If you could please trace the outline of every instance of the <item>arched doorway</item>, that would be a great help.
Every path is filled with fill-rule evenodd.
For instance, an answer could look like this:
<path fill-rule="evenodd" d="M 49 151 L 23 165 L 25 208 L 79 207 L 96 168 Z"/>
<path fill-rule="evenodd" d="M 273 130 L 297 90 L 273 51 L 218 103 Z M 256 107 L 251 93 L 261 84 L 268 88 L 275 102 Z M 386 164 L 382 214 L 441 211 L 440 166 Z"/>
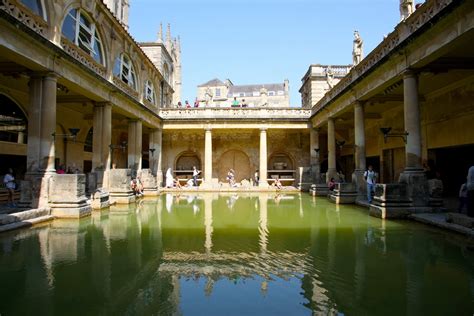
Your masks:
<path fill-rule="evenodd" d="M 229 150 L 221 155 L 218 165 L 218 175 L 219 181 L 226 182 L 227 173 L 230 169 L 234 169 L 235 173 L 235 178 L 236 182 L 240 182 L 244 179 L 251 179 L 252 171 L 250 167 L 250 161 L 247 155 L 243 152 L 239 150 Z"/>
<path fill-rule="evenodd" d="M 178 155 L 175 164 L 174 172 L 176 177 L 180 179 L 188 179 L 192 178 L 193 170 L 194 165 L 198 170 L 202 170 L 201 167 L 201 161 L 197 153 L 191 151 L 187 151 Z M 201 175 L 198 177 L 202 177 L 202 173 Z"/>

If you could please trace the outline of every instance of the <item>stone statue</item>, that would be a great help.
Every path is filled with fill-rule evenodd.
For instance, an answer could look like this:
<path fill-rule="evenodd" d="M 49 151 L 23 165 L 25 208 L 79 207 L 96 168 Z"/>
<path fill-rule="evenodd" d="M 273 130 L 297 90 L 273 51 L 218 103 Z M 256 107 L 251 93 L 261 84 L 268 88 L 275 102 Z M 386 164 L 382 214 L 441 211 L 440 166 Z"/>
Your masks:
<path fill-rule="evenodd" d="M 263 107 L 268 105 L 268 92 L 266 88 L 262 87 L 260 90 L 260 95 L 261 101 L 260 106 L 262 106 Z"/>
<path fill-rule="evenodd" d="M 363 41 L 361 37 L 360 36 L 358 31 L 354 31 L 353 50 L 353 64 L 354 66 L 358 64 L 359 64 L 363 57 Z"/>
<path fill-rule="evenodd" d="M 401 21 L 405 20 L 407 18 L 414 12 L 415 8 L 414 0 L 400 0 L 400 7 L 399 5 Z"/>
<path fill-rule="evenodd" d="M 326 79 L 330 90 L 331 89 L 332 89 L 334 85 L 334 73 L 331 67 L 329 65 L 326 69 Z"/>
<path fill-rule="evenodd" d="M 209 87 L 206 89 L 205 96 L 205 100 L 206 106 L 211 104 L 213 101 L 213 95 L 212 91 Z"/>

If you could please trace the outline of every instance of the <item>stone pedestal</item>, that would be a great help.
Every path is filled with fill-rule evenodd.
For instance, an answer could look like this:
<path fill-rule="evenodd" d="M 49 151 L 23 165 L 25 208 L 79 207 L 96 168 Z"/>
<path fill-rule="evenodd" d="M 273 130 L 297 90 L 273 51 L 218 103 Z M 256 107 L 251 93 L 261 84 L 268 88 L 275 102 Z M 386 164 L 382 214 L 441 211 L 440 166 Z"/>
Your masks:
<path fill-rule="evenodd" d="M 143 169 L 139 172 L 140 180 L 143 185 L 144 196 L 157 196 L 158 194 L 158 188 L 156 179 L 153 175 L 151 170 L 149 169 Z"/>
<path fill-rule="evenodd" d="M 311 194 L 315 196 L 328 196 L 329 192 L 330 192 L 328 187 L 327 184 L 323 183 L 318 183 L 311 185 Z"/>
<path fill-rule="evenodd" d="M 106 208 L 110 206 L 110 197 L 108 192 L 101 189 L 97 189 L 92 195 L 91 193 L 91 205 L 92 209 L 97 210 L 103 209 Z"/>
<path fill-rule="evenodd" d="M 357 197 L 357 193 L 356 186 L 354 183 L 338 183 L 337 185 L 336 183 L 336 187 L 329 195 L 330 201 L 334 202 L 337 204 L 351 204 L 355 203 Z"/>
<path fill-rule="evenodd" d="M 428 181 L 425 174 L 422 170 L 418 170 L 410 171 L 406 170 L 400 174 L 399 183 L 401 184 L 405 184 L 407 188 L 407 192 L 408 196 L 412 201 L 413 207 L 425 207 L 429 205 L 430 200 L 428 184 Z"/>
<path fill-rule="evenodd" d="M 370 205 L 369 212 L 371 216 L 382 218 L 406 218 L 411 212 L 412 203 L 408 196 L 407 185 L 398 183 L 396 184 L 376 184 L 375 189 L 375 193 L 372 204 Z"/>
<path fill-rule="evenodd" d="M 39 172 L 37 173 L 27 173 L 25 176 L 25 180 L 21 181 L 21 189 L 19 206 L 26 208 L 49 208 L 49 191 L 50 193 L 49 183 L 52 176 L 57 175 L 54 173 L 43 173 Z"/>
<path fill-rule="evenodd" d="M 367 183 L 365 179 L 364 178 L 364 174 L 365 170 L 361 170 L 361 169 L 357 170 L 357 168 L 352 175 L 352 182 L 355 184 L 358 195 L 357 196 L 357 201 L 366 201 L 367 199 Z"/>
<path fill-rule="evenodd" d="M 49 202 L 51 209 L 51 215 L 52 215 L 58 218 L 79 218 L 91 214 L 91 206 L 87 203 L 87 199 L 85 195 L 85 185 L 86 179 L 84 174 L 55 174 L 50 177 L 49 186 Z"/>
<path fill-rule="evenodd" d="M 108 189 L 110 196 L 110 203 L 126 204 L 134 202 L 136 198 L 131 188 L 131 169 L 111 169 L 106 173 L 108 173 L 109 185 Z"/>

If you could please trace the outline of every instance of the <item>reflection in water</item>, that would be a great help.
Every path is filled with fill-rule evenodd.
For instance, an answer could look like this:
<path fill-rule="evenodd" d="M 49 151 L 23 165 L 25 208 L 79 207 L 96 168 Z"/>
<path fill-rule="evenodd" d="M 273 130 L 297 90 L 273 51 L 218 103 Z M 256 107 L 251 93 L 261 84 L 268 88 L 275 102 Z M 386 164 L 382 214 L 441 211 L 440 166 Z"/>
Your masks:
<path fill-rule="evenodd" d="M 458 315 L 470 313 L 474 306 L 474 254 L 454 241 L 446 241 L 444 234 L 419 225 L 379 220 L 368 216 L 364 209 L 348 206 L 338 206 L 307 195 L 262 194 L 222 195 L 207 193 L 198 195 L 165 195 L 155 200 L 141 200 L 137 207 L 119 206 L 78 221 L 55 221 L 49 224 L 0 236 L 0 278 L 2 282 L 0 312 L 7 314 L 46 314 L 53 310 L 59 314 L 77 313 L 98 314 L 241 314 L 380 314 L 388 310 L 396 314 L 449 314 L 451 306 L 456 306 Z"/>

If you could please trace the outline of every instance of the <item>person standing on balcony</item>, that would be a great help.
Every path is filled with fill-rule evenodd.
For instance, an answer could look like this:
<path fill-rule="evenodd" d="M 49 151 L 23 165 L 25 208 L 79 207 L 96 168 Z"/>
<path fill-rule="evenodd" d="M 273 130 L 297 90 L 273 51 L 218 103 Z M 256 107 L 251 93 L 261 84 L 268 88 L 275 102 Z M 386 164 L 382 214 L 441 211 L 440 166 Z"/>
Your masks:
<path fill-rule="evenodd" d="M 235 98 L 237 97 L 234 97 L 234 99 L 231 105 L 231 107 L 240 107 L 239 101 Z"/>
<path fill-rule="evenodd" d="M 185 107 L 187 108 L 191 108 L 191 106 L 188 101 L 187 99 L 185 102 Z"/>
<path fill-rule="evenodd" d="M 194 107 L 197 108 L 199 107 L 199 101 L 197 97 L 196 98 L 194 102 Z"/>

